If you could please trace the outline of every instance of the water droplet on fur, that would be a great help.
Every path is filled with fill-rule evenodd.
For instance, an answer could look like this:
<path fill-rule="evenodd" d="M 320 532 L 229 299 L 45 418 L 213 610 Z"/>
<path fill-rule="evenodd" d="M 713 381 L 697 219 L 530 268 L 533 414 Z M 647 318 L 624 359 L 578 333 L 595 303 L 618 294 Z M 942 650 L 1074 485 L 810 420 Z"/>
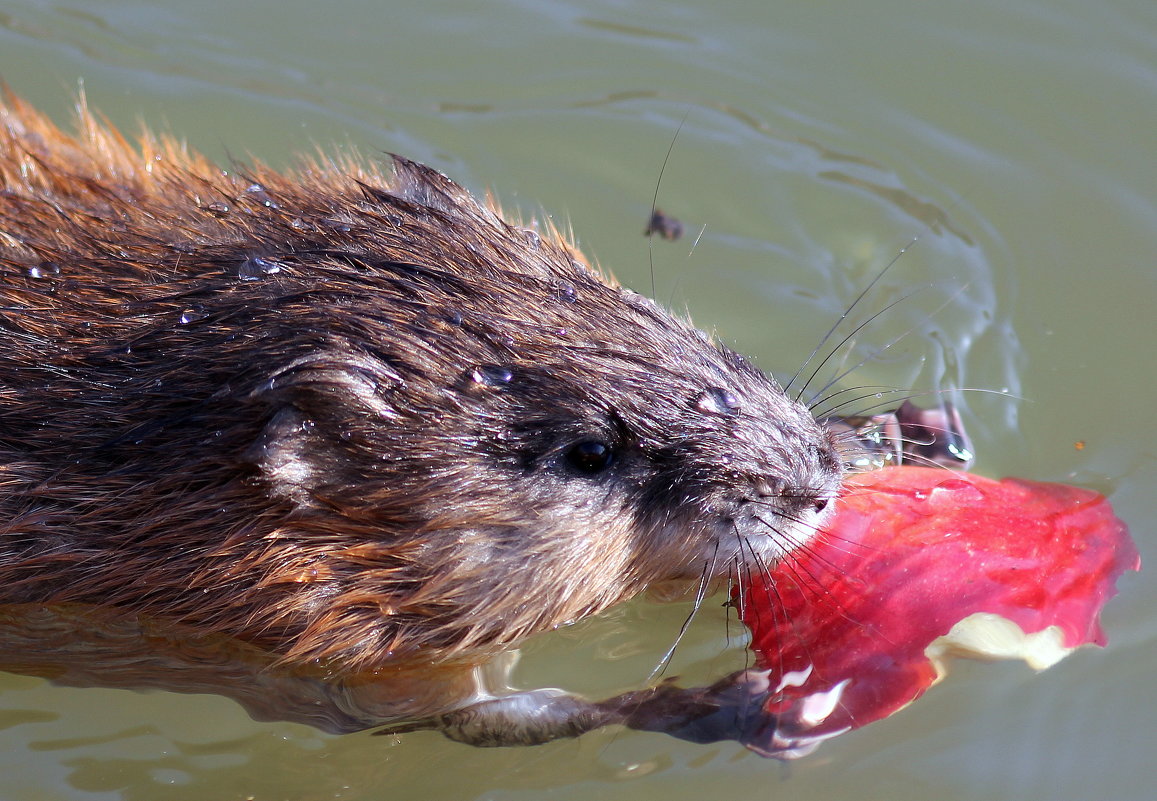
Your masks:
<path fill-rule="evenodd" d="M 538 250 L 541 245 L 541 237 L 536 231 L 529 229 L 523 229 L 522 234 L 529 246 L 534 250 Z"/>
<path fill-rule="evenodd" d="M 564 302 L 571 303 L 577 302 L 578 295 L 578 291 L 572 284 L 566 283 L 559 283 L 556 289 L 558 299 Z"/>
<path fill-rule="evenodd" d="M 738 398 L 727 389 L 719 387 L 709 387 L 697 396 L 694 403 L 695 408 L 706 413 L 720 415 L 732 415 L 738 412 L 740 405 Z"/>
<path fill-rule="evenodd" d="M 471 373 L 471 380 L 476 384 L 486 386 L 497 387 L 509 384 L 513 378 L 513 373 L 511 369 L 507 367 L 496 365 L 482 365 L 474 369 Z"/>
<path fill-rule="evenodd" d="M 244 281 L 256 281 L 281 271 L 282 265 L 278 262 L 258 257 L 253 257 L 241 263 L 237 270 L 238 277 Z"/>
<path fill-rule="evenodd" d="M 34 266 L 29 267 L 27 272 L 30 278 L 38 279 L 46 276 L 59 275 L 61 271 L 59 265 L 50 261 L 46 261 Z"/>
<path fill-rule="evenodd" d="M 214 202 L 206 205 L 205 208 L 208 212 L 216 216 L 221 217 L 227 216 L 230 212 L 230 208 L 228 204 L 223 202 Z"/>
<path fill-rule="evenodd" d="M 203 308 L 199 306 L 193 306 L 183 310 L 179 319 L 180 324 L 188 324 L 205 318 L 207 314 Z"/>
<path fill-rule="evenodd" d="M 267 193 L 264 186 L 258 183 L 255 183 L 248 186 L 245 191 L 248 196 L 267 208 L 278 208 L 278 205 Z"/>

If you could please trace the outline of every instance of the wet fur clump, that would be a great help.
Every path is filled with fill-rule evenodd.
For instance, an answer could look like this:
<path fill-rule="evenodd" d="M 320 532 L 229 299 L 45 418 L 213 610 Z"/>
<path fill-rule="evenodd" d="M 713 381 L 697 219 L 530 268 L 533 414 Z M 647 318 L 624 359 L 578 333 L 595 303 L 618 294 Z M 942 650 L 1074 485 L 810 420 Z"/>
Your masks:
<path fill-rule="evenodd" d="M 10 96 L 0 110 L 0 603 L 85 603 L 195 625 L 237 637 L 295 663 L 321 659 L 341 670 L 367 670 L 406 658 L 438 659 L 501 646 L 603 609 L 657 582 L 733 576 L 760 568 L 807 542 L 838 489 L 842 467 L 832 435 L 750 363 L 655 304 L 599 275 L 559 234 L 511 222 L 434 170 L 397 157 L 386 171 L 353 159 L 305 164 L 289 175 L 258 167 L 223 171 L 169 139 L 146 134 L 134 145 L 81 107 L 77 136 L 68 135 Z"/>

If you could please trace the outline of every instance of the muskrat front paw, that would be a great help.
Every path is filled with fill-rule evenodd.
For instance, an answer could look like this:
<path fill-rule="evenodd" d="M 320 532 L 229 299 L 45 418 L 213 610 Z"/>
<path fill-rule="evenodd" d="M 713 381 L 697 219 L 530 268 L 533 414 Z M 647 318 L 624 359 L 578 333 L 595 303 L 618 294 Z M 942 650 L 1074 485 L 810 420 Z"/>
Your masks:
<path fill-rule="evenodd" d="M 438 730 L 451 740 L 481 747 L 536 745 L 562 738 L 572 738 L 609 723 L 617 722 L 614 712 L 558 689 L 546 688 L 487 699 L 453 711 L 418 721 L 394 725 L 378 730 L 374 734 L 397 734 L 421 730 Z"/>

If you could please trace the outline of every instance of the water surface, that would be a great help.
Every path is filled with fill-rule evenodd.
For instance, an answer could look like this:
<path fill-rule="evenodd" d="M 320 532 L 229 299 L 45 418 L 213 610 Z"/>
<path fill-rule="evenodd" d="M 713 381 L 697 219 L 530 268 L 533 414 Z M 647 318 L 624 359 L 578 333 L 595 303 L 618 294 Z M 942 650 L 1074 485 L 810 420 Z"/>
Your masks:
<path fill-rule="evenodd" d="M 978 472 L 1076 483 L 1109 493 L 1151 563 L 1157 550 L 1157 440 L 1149 408 L 1157 388 L 1152 353 L 1157 337 L 1157 158 L 1157 7 L 1147 0 L 1030 0 L 924 3 L 882 0 L 869 4 L 614 1 L 383 4 L 365 1 L 150 2 L 0 2 L 0 78 L 62 121 L 81 82 L 90 102 L 119 125 L 168 127 L 219 159 L 255 157 L 280 166 L 316 145 L 398 152 L 429 162 L 476 190 L 493 189 L 506 206 L 572 226 L 583 249 L 623 281 L 668 302 L 781 376 L 793 373 L 841 311 L 892 257 L 918 237 L 866 302 L 866 314 L 911 295 L 848 343 L 848 366 L 899 339 L 848 379 L 863 385 L 996 390 L 957 394 L 980 456 Z M 405 738 L 331 737 L 295 725 L 256 723 L 223 698 L 59 688 L 25 677 L 0 676 L 0 796 L 6 799 L 590 798 L 1015 799 L 1151 798 L 1157 778 L 1150 732 L 1157 708 L 1150 675 L 1157 656 L 1157 590 L 1144 574 L 1127 577 L 1106 616 L 1110 648 L 1081 653 L 1039 677 L 1020 665 L 960 663 L 952 678 L 904 713 L 834 742 L 786 770 L 732 745 L 696 746 L 655 735 L 610 731 L 534 749 L 473 750 L 424 734 Z M 639 602 L 529 644 L 519 680 L 600 693 L 638 686 L 670 643 L 686 610 Z M 716 609 L 702 615 L 671 670 L 692 680 L 721 675 L 744 660 L 733 630 Z M 688 226 L 683 241 L 648 245 L 642 234 L 665 152 L 679 131 L 659 189 L 659 204 Z"/>

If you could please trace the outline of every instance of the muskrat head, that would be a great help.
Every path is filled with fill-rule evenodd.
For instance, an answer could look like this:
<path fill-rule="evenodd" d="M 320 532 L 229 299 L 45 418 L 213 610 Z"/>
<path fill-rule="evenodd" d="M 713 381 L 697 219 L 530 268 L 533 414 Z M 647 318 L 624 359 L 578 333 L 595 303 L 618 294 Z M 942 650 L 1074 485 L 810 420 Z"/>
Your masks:
<path fill-rule="evenodd" d="M 283 359 L 254 394 L 272 410 L 253 456 L 271 492 L 295 505 L 300 520 L 343 540 L 316 561 L 330 579 L 301 590 L 310 608 L 326 608 L 355 597 L 397 626 L 396 648 L 416 643 L 451 647 L 507 641 L 581 617 L 661 581 L 731 575 L 742 569 L 760 570 L 809 540 L 839 488 L 841 467 L 831 435 L 757 368 L 643 297 L 604 281 L 559 239 L 507 224 L 441 175 L 399 160 L 394 186 L 355 207 L 347 218 L 354 233 L 374 215 L 363 236 L 325 248 L 326 282 L 308 295 L 280 303 L 280 316 L 312 334 L 304 351 L 286 345 L 297 336 L 281 336 Z"/>

